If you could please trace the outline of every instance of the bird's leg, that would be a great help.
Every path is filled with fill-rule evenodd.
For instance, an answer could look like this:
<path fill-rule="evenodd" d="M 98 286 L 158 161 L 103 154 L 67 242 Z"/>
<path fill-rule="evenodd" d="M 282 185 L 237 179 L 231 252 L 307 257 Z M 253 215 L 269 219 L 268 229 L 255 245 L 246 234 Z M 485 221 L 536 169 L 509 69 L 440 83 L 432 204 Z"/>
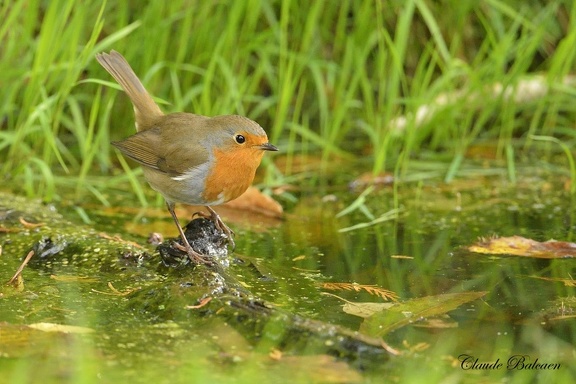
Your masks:
<path fill-rule="evenodd" d="M 224 233 L 232 247 L 233 251 L 235 247 L 235 243 L 233 237 L 235 235 L 234 231 L 229 228 L 222 220 L 215 210 L 209 206 L 205 206 L 210 213 L 211 214 L 207 214 L 203 212 L 196 212 L 196 216 L 197 215 L 210 219 L 220 231 Z"/>
<path fill-rule="evenodd" d="M 179 222 L 174 210 L 174 204 L 167 201 L 166 204 L 169 211 L 172 216 L 180 234 L 180 236 L 184 244 L 184 246 L 174 242 L 174 246 L 180 250 L 187 253 L 189 260 L 198 264 L 211 264 L 211 262 L 205 259 L 203 255 L 197 252 L 193 249 L 189 243 Z"/>

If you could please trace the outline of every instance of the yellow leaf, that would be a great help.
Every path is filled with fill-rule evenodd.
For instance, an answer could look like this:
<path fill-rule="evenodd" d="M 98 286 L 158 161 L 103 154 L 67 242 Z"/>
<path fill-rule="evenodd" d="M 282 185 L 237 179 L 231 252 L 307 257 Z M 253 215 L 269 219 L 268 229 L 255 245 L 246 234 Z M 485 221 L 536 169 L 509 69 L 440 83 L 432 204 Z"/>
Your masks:
<path fill-rule="evenodd" d="M 571 258 L 576 256 L 576 243 L 563 242 L 559 241 L 551 240 L 544 242 L 540 242 L 519 236 L 513 236 L 511 237 L 504 237 L 487 239 L 483 239 L 476 244 L 469 246 L 468 250 L 475 253 L 498 255 L 502 254 L 509 255 L 530 257 L 551 259 L 556 258 Z"/>

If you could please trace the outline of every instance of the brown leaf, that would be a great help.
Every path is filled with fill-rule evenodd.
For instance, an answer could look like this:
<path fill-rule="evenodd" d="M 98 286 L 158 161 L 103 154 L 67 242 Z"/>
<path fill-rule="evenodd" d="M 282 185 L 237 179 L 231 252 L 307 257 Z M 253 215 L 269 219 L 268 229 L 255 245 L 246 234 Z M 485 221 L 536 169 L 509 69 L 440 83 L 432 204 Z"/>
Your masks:
<path fill-rule="evenodd" d="M 255 212 L 270 217 L 281 218 L 283 213 L 283 209 L 281 205 L 269 196 L 262 194 L 256 187 L 249 187 L 240 197 L 225 204 L 224 206 L 235 209 Z"/>
<path fill-rule="evenodd" d="M 549 259 L 558 258 L 571 258 L 576 256 L 576 243 L 572 243 L 552 240 L 541 242 L 519 236 L 514 236 L 510 237 L 506 237 L 483 239 L 476 244 L 469 246 L 468 250 L 475 253 L 498 255 L 503 254 L 507 255 L 520 256 Z"/>
<path fill-rule="evenodd" d="M 256 187 L 250 187 L 245 193 L 236 199 L 225 204 L 213 207 L 226 223 L 231 222 L 250 226 L 256 223 L 262 224 L 263 228 L 268 228 L 278 226 L 283 215 L 283 210 L 281 205 L 269 196 L 262 194 Z M 167 237 L 171 235 L 177 236 L 177 232 L 173 222 L 166 220 L 166 213 L 164 210 L 159 217 L 163 217 L 162 224 L 155 222 L 148 225 L 155 231 L 164 232 Z M 201 206 L 179 204 L 176 208 L 176 214 L 183 221 L 193 217 L 196 212 L 206 212 L 205 208 Z M 145 228 L 134 228 L 130 231 L 146 232 Z"/>

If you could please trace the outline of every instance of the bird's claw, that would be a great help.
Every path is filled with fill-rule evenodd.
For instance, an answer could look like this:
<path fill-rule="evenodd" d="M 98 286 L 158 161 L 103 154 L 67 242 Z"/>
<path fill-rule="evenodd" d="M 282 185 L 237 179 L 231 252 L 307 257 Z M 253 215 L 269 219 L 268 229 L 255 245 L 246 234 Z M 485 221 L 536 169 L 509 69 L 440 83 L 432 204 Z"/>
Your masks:
<path fill-rule="evenodd" d="M 197 252 L 190 246 L 183 245 L 176 242 L 173 243 L 173 244 L 175 248 L 181 251 L 186 253 L 191 262 L 198 264 L 212 265 L 212 261 L 208 260 L 205 255 L 203 255 Z"/>

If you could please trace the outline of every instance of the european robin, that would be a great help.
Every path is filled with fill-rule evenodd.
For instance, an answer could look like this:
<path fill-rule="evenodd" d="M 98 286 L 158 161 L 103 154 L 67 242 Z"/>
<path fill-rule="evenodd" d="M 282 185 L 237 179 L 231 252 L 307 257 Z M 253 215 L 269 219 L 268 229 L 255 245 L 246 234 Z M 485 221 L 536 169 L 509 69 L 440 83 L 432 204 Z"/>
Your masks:
<path fill-rule="evenodd" d="M 234 247 L 233 232 L 210 206 L 222 204 L 238 197 L 250 186 L 265 151 L 278 151 L 276 147 L 268 142 L 267 134 L 259 124 L 243 116 L 229 115 L 210 117 L 188 113 L 178 113 L 164 114 L 146 90 L 124 57 L 116 51 L 111 51 L 110 54 L 102 53 L 95 56 L 98 61 L 122 87 L 129 97 L 134 108 L 137 133 L 121 141 L 111 143 L 126 156 L 138 162 L 143 168 L 143 173 L 150 186 L 165 198 L 167 207 L 177 227 L 184 245 L 180 247 L 193 262 L 207 262 L 204 256 L 193 250 L 185 236 L 174 210 L 175 203 L 179 202 L 194 205 L 203 205 L 209 210 L 209 216 Z"/>

